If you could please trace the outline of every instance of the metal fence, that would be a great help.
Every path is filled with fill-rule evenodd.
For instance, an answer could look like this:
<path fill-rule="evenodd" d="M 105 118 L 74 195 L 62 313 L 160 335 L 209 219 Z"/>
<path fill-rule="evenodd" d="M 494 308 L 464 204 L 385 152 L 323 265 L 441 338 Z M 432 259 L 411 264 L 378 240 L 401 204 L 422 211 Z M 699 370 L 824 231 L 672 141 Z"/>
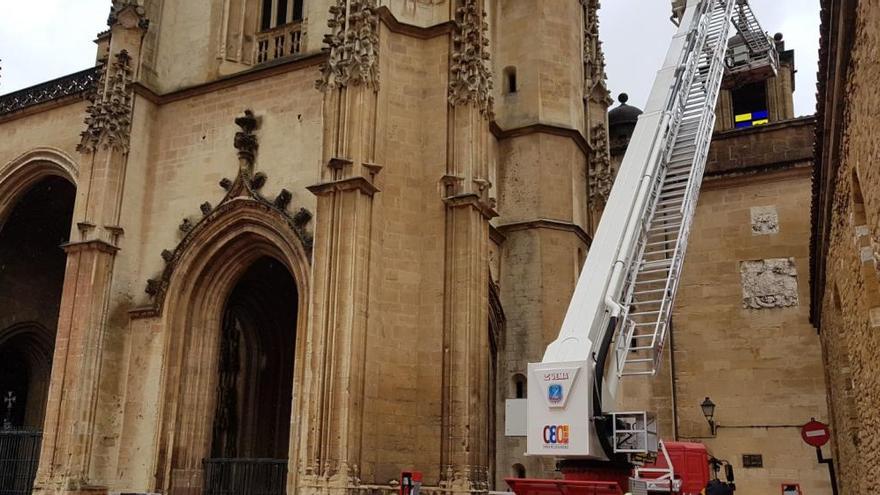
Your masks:
<path fill-rule="evenodd" d="M 39 459 L 42 436 L 42 432 L 33 430 L 0 430 L 0 495 L 31 495 Z"/>
<path fill-rule="evenodd" d="M 203 459 L 204 471 L 204 495 L 285 495 L 288 461 L 284 459 L 242 459 L 231 458 L 227 459 Z"/>

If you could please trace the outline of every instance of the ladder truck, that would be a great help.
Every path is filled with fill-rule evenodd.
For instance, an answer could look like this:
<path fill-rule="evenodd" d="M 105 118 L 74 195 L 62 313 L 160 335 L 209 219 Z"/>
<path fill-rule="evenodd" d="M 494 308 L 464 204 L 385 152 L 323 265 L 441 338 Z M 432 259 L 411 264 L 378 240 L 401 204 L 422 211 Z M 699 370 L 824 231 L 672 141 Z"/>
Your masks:
<path fill-rule="evenodd" d="M 715 107 L 723 81 L 760 68 L 776 73 L 778 62 L 775 45 L 762 29 L 746 0 L 678 0 L 685 5 L 662 69 L 658 72 L 644 114 L 640 117 L 619 171 L 557 339 L 548 346 L 541 362 L 528 364 L 527 455 L 555 457 L 568 480 L 507 480 L 518 495 L 557 493 L 616 493 L 599 490 L 595 480 L 618 481 L 616 473 L 625 473 L 618 486 L 634 475 L 633 484 L 668 493 L 680 493 L 687 480 L 680 477 L 665 445 L 659 440 L 654 415 L 649 412 L 615 411 L 619 380 L 635 377 L 652 377 L 657 373 L 671 317 L 715 121 Z M 728 51 L 728 41 L 735 30 L 742 39 L 748 53 Z M 660 455 L 653 467 L 631 467 Z M 677 452 L 689 446 L 676 445 Z"/>

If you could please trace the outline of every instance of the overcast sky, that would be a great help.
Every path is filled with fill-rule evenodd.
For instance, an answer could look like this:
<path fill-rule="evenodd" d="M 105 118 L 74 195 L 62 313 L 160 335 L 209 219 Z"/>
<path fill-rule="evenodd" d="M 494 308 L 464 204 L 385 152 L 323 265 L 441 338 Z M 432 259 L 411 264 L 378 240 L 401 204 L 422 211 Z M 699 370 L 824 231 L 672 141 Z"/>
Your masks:
<path fill-rule="evenodd" d="M 670 0 L 603 0 L 600 12 L 600 36 L 604 43 L 606 58 L 609 89 L 616 101 L 618 93 L 625 92 L 630 96 L 629 104 L 643 107 L 648 97 L 656 71 L 660 69 L 668 47 L 667 41 L 673 36 L 675 28 L 668 20 L 671 11 Z M 750 3 L 764 29 L 770 33 L 783 33 L 787 49 L 794 49 L 796 68 L 795 114 L 799 116 L 813 114 L 815 110 L 816 77 L 819 42 L 819 0 L 751 0 Z"/>
<path fill-rule="evenodd" d="M 105 29 L 110 0 L 43 0 L 37 1 L 0 0 L 0 68 L 0 95 L 87 68 L 94 63 L 95 48 L 92 42 L 98 32 Z M 655 74 L 663 60 L 674 27 L 668 20 L 671 8 L 669 0 L 603 0 L 601 11 L 601 36 L 604 41 L 610 88 L 615 98 L 620 91 L 630 94 L 630 105 L 644 106 Z M 787 48 L 795 48 L 797 72 L 795 108 L 797 116 L 814 113 L 815 77 L 817 66 L 819 15 L 819 0 L 751 0 L 752 5 L 765 29 L 771 33 L 783 32 Z"/>

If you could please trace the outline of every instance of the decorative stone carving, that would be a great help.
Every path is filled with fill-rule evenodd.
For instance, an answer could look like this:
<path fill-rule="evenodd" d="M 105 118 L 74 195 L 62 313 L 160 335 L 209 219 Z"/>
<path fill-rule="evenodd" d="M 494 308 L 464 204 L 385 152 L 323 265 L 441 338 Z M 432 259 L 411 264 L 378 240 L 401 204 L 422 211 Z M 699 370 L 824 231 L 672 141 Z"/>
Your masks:
<path fill-rule="evenodd" d="M 752 235 L 766 235 L 779 233 L 779 224 L 778 213 L 775 206 L 767 206 L 765 207 L 754 207 L 750 208 L 751 220 Z"/>
<path fill-rule="evenodd" d="M 310 255 L 313 242 L 312 235 L 305 230 L 313 214 L 303 207 L 293 217 L 286 211 L 294 195 L 284 188 L 274 200 L 268 200 L 257 191 L 267 182 L 267 175 L 261 172 L 254 173 L 255 158 L 259 144 L 255 131 L 259 128 L 260 120 L 251 110 L 245 110 L 243 115 L 234 120 L 240 130 L 236 133 L 233 140 L 239 160 L 238 175 L 233 179 L 223 178 L 219 184 L 227 193 L 217 206 L 212 206 L 210 202 L 205 202 L 200 205 L 202 217 L 195 223 L 188 217 L 183 220 L 179 228 L 185 236 L 173 251 L 163 249 L 161 256 L 166 265 L 160 278 L 148 280 L 146 291 L 153 299 L 152 309 L 138 313 L 146 316 L 159 314 L 174 270 L 182 254 L 201 231 L 225 213 L 248 204 L 257 206 L 262 210 L 282 215 L 288 225 L 301 241 L 306 253 Z"/>
<path fill-rule="evenodd" d="M 614 180 L 614 172 L 611 165 L 608 145 L 607 132 L 604 124 L 600 124 L 593 127 L 591 131 L 591 146 L 589 168 L 589 199 L 592 205 L 603 205 L 607 202 Z"/>
<path fill-rule="evenodd" d="M 140 6 L 137 0 L 114 0 L 111 9 L 107 22 L 108 26 L 113 26 L 120 22 L 123 12 L 129 9 L 134 14 L 133 18 L 136 19 L 136 25 L 140 28 L 146 30 L 149 26 L 149 21 L 145 16 L 145 11 L 144 7 Z"/>
<path fill-rule="evenodd" d="M 798 295 L 797 272 L 794 258 L 777 258 L 773 259 L 746 261 L 741 262 L 741 272 L 743 292 L 743 309 L 759 309 L 782 308 L 798 306 Z"/>
<path fill-rule="evenodd" d="M 259 124 L 251 109 L 246 109 L 243 116 L 235 118 L 235 123 L 241 130 L 236 133 L 234 139 L 234 146 L 238 151 L 238 155 L 243 164 L 253 165 L 258 147 L 258 142 L 254 132 Z"/>
<path fill-rule="evenodd" d="M 129 144 L 133 93 L 131 88 L 132 76 L 131 59 L 127 51 L 123 50 L 116 55 L 115 61 L 101 68 L 99 80 L 85 119 L 87 129 L 81 133 L 81 141 L 77 149 L 81 152 L 95 152 L 100 145 L 105 149 L 109 148 L 127 153 Z"/>
<path fill-rule="evenodd" d="M 448 101 L 455 106 L 471 103 L 476 105 L 484 115 L 491 115 L 493 103 L 491 92 L 493 87 L 492 73 L 489 67 L 489 49 L 488 26 L 482 0 L 460 0 L 455 16 L 455 28 L 453 38 L 453 50 L 451 64 Z"/>
<path fill-rule="evenodd" d="M 325 36 L 325 42 L 329 51 L 329 58 L 321 67 L 322 78 L 316 82 L 317 88 L 322 91 L 353 85 L 362 84 L 378 91 L 379 77 L 378 70 L 378 30 L 379 18 L 376 12 L 377 4 L 376 0 L 336 0 L 335 5 L 331 6 L 328 22 L 331 32 Z"/>
<path fill-rule="evenodd" d="M 605 83 L 607 78 L 605 70 L 605 60 L 601 41 L 599 37 L 599 19 L 598 12 L 599 4 L 598 0 L 580 0 L 584 14 L 583 60 L 584 70 L 584 98 L 587 99 L 594 95 L 594 91 L 597 87 L 601 88 L 602 99 L 609 100 L 608 92 Z"/>
<path fill-rule="evenodd" d="M 188 218 L 184 218 L 179 226 L 179 230 L 184 233 L 187 233 L 191 231 L 194 225 L 192 221 Z"/>
<path fill-rule="evenodd" d="M 292 198 L 292 193 L 286 189 L 282 189 L 274 201 L 275 206 L 283 210 L 286 210 Z"/>
<path fill-rule="evenodd" d="M 12 113 L 42 103 L 70 96 L 87 94 L 95 90 L 101 77 L 100 67 L 92 67 L 54 80 L 0 96 L 0 116 Z"/>

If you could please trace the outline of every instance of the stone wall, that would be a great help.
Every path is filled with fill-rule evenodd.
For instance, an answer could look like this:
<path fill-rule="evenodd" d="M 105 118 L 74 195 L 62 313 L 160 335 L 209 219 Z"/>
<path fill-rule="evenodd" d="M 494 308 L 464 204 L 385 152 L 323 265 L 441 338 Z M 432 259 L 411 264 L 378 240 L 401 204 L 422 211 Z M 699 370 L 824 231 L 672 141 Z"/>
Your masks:
<path fill-rule="evenodd" d="M 808 273 L 809 215 L 804 207 L 810 195 L 809 166 L 814 118 L 802 118 L 744 130 L 716 132 L 712 142 L 707 170 L 692 229 L 663 369 L 654 380 L 630 379 L 623 384 L 623 408 L 656 411 L 661 438 L 705 443 L 713 455 L 731 462 L 737 472 L 737 494 L 778 493 L 781 483 L 799 483 L 805 493 L 831 493 L 826 466 L 817 464 L 814 450 L 802 442 L 798 427 L 813 418 L 827 420 L 819 341 L 809 322 L 809 278 Z M 716 405 L 717 435 L 713 436 L 699 406 L 707 395 Z M 742 455 L 761 454 L 763 468 L 744 468 Z"/>
<path fill-rule="evenodd" d="M 880 8 L 872 2 L 823 1 L 822 48 L 820 52 L 819 114 L 823 127 L 818 134 L 813 207 L 813 319 L 820 331 L 824 353 L 835 457 L 841 494 L 871 493 L 880 474 L 880 389 L 878 355 L 880 344 L 878 313 L 880 306 L 880 273 L 878 269 L 878 241 L 880 237 L 880 172 L 876 165 L 880 152 L 876 126 L 880 116 L 875 101 L 880 96 L 879 71 L 876 62 L 880 41 Z"/>

